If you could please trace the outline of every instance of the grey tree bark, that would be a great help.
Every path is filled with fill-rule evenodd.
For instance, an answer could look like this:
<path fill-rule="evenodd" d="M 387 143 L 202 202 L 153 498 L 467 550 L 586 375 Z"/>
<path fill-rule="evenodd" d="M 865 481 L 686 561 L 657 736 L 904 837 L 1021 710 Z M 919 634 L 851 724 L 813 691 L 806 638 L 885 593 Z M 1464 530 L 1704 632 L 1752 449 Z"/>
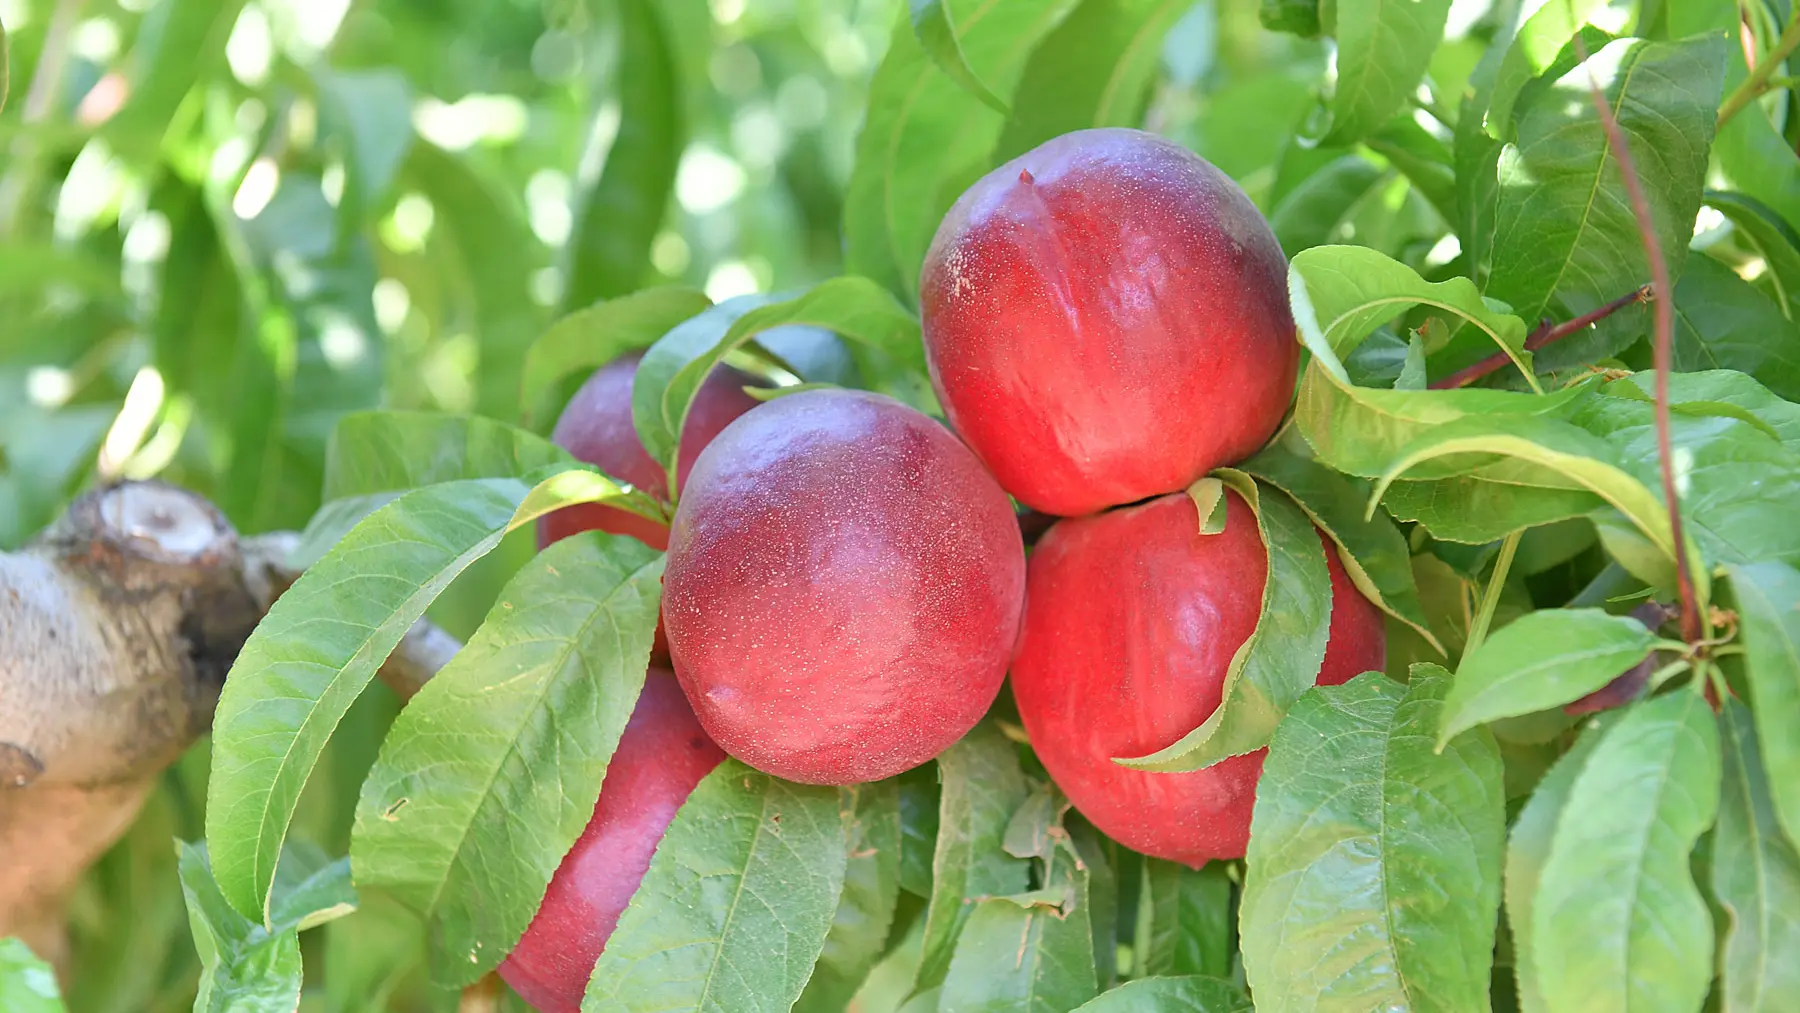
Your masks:
<path fill-rule="evenodd" d="M 242 538 L 206 499 L 160 482 L 129 482 L 96 490 L 77 500 L 59 520 L 17 553 L 0 553 L 0 937 L 16 935 L 56 966 L 66 966 L 65 903 L 83 872 L 126 830 L 161 772 L 208 729 L 226 674 L 260 617 L 299 574 L 285 563 L 297 537 L 289 532 Z M 383 667 L 382 675 L 402 696 L 409 696 L 461 647 L 457 640 L 421 621 Z"/>

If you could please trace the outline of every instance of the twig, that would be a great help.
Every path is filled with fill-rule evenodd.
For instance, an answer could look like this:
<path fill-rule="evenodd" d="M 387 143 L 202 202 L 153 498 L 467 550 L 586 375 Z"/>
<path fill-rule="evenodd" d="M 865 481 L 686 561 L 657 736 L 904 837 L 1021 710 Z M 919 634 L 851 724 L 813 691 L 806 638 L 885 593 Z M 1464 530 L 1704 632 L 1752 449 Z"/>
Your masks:
<path fill-rule="evenodd" d="M 1797 11 L 1772 47 L 1755 66 L 1744 80 L 1725 98 L 1718 110 L 1716 127 L 1723 127 L 1728 120 L 1773 87 L 1777 71 L 1800 44 L 1800 11 Z"/>
<path fill-rule="evenodd" d="M 1524 343 L 1524 350 L 1534 351 L 1594 325 L 1626 307 L 1652 300 L 1651 286 L 1646 285 L 1587 313 L 1559 324 L 1544 320 L 1527 337 Z M 1429 385 L 1431 389 L 1451 389 L 1463 387 L 1512 363 L 1511 357 L 1504 352 L 1497 353 Z"/>
<path fill-rule="evenodd" d="M 1655 420 L 1663 493 L 1668 513 L 1676 565 L 1682 637 L 1691 644 L 1702 638 L 1702 626 L 1690 566 L 1674 471 L 1669 386 L 1673 335 L 1672 290 L 1668 266 L 1655 231 L 1655 223 L 1626 140 L 1617 119 L 1596 80 L 1590 78 L 1590 96 L 1614 151 L 1649 264 L 1655 296 L 1653 301 L 1654 319 L 1653 363 L 1656 373 L 1654 388 Z M 1800 42 L 1800 16 L 1783 32 L 1782 41 L 1757 70 L 1773 67 Z M 1585 63 L 1589 56 L 1579 34 L 1575 39 L 1578 57 Z"/>

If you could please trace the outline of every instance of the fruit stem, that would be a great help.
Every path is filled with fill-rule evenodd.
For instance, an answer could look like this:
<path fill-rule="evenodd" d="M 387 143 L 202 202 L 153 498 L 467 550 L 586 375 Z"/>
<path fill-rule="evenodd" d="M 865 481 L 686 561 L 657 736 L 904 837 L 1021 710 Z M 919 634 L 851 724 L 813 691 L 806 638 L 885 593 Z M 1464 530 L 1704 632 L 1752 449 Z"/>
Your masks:
<path fill-rule="evenodd" d="M 1723 127 L 1725 123 L 1744 108 L 1774 87 L 1779 79 L 1776 74 L 1787 58 L 1800 44 L 1800 10 L 1797 10 L 1773 46 L 1756 65 L 1749 74 L 1724 100 L 1718 110 L 1715 129 Z"/>
<path fill-rule="evenodd" d="M 1522 529 L 1508 534 L 1503 541 L 1478 612 L 1468 631 L 1462 656 L 1465 660 L 1479 648 L 1487 635 L 1506 583 L 1513 560 L 1523 533 Z"/>
<path fill-rule="evenodd" d="M 1595 324 L 1628 306 L 1650 301 L 1652 297 L 1651 286 L 1645 285 L 1600 307 L 1560 324 L 1553 324 L 1546 318 L 1527 337 L 1524 343 L 1525 351 L 1535 351 Z M 1453 389 L 1463 387 L 1512 363 L 1510 356 L 1503 352 L 1488 357 L 1429 385 L 1433 389 Z"/>
<path fill-rule="evenodd" d="M 1669 514 L 1670 533 L 1676 563 L 1682 637 L 1691 644 L 1701 639 L 1703 632 L 1683 527 L 1673 460 L 1669 376 L 1672 366 L 1673 317 L 1671 280 L 1641 181 L 1619 122 L 1590 71 L 1590 95 L 1614 152 L 1647 257 L 1652 277 L 1654 321 L 1653 363 L 1655 368 L 1654 413 L 1664 502 Z M 1758 71 L 1778 65 L 1800 40 L 1800 14 L 1796 16 L 1768 57 L 1759 66 Z M 1579 34 L 1575 38 L 1578 57 L 1586 64 L 1588 53 Z"/>

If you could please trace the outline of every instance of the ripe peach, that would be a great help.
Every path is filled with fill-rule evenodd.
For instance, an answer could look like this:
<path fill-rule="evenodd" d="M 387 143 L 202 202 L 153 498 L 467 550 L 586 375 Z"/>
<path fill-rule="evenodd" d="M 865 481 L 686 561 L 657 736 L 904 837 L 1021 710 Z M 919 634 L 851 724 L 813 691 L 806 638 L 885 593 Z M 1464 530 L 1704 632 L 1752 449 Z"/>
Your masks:
<path fill-rule="evenodd" d="M 930 759 L 964 734 L 985 713 L 1001 685 L 1020 621 L 1025 565 L 1019 529 L 1006 497 L 970 451 L 939 423 L 890 398 L 857 390 L 818 390 L 789 395 L 761 406 L 729 425 L 696 462 L 674 518 L 665 577 L 664 615 L 675 670 L 704 728 L 731 755 L 775 776 L 808 783 L 847 784 L 883 779 Z"/>
<path fill-rule="evenodd" d="M 676 813 L 701 779 L 723 761 L 725 755 L 704 733 L 670 672 L 652 667 L 632 715 L 609 764 L 594 815 L 553 876 L 539 910 L 517 946 L 499 968 L 499 974 L 518 994 L 544 1013 L 577 1013 L 590 975 L 619 918 L 646 873 L 655 850 Z"/>
<path fill-rule="evenodd" d="M 1282 251 L 1263 217 L 1234 182 L 1205 160 L 1174 143 L 1141 131 L 1109 128 L 1078 131 L 1058 137 L 989 173 L 964 193 L 940 225 L 922 271 L 920 296 L 925 342 L 933 384 L 952 424 L 1010 493 L 1027 506 L 1055 515 L 1075 516 L 1181 489 L 1214 468 L 1249 456 L 1273 434 L 1291 398 L 1298 358 Z"/>
<path fill-rule="evenodd" d="M 1234 493 L 1229 493 L 1225 532 L 1202 536 L 1194 502 L 1182 493 L 1097 516 L 1060 521 L 1038 544 L 1029 564 L 1027 611 L 1011 685 L 1036 754 L 1077 809 L 1108 836 L 1144 853 L 1197 867 L 1209 859 L 1230 859 L 1245 854 L 1257 782 L 1266 750 L 1233 757 L 1197 772 L 1153 773 L 1118 766 L 1112 758 L 1146 755 L 1171 744 L 1206 720 L 1219 705 L 1229 661 L 1256 627 L 1267 573 L 1267 557 L 1251 509 Z M 1366 670 L 1385 667 L 1384 616 L 1351 583 L 1330 543 L 1325 545 L 1333 593 L 1329 637 L 1319 684 L 1339 684 Z"/>

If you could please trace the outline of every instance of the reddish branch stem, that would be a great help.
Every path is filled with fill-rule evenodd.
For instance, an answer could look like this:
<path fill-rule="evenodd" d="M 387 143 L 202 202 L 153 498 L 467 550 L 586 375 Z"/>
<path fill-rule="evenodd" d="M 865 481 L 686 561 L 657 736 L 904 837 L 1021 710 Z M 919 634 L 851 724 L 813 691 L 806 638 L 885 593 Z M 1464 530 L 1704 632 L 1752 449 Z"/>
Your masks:
<path fill-rule="evenodd" d="M 1559 324 L 1544 320 L 1527 336 L 1523 347 L 1528 351 L 1535 351 L 1595 324 L 1628 306 L 1650 301 L 1652 297 L 1651 286 L 1646 285 L 1587 313 Z M 1451 389 L 1463 387 L 1511 364 L 1512 358 L 1502 351 L 1486 358 L 1429 385 L 1433 389 Z"/>
<path fill-rule="evenodd" d="M 1654 292 L 1654 326 L 1653 361 L 1655 369 L 1654 414 L 1664 498 L 1668 512 L 1677 572 L 1681 628 L 1684 640 L 1691 644 L 1702 640 L 1701 622 L 1691 573 L 1674 472 L 1669 385 L 1672 357 L 1673 322 L 1671 281 L 1650 208 L 1623 132 L 1597 81 L 1590 80 L 1590 95 L 1616 157 L 1649 264 Z M 1579 35 L 1575 39 L 1579 58 L 1585 63 L 1588 55 Z"/>

